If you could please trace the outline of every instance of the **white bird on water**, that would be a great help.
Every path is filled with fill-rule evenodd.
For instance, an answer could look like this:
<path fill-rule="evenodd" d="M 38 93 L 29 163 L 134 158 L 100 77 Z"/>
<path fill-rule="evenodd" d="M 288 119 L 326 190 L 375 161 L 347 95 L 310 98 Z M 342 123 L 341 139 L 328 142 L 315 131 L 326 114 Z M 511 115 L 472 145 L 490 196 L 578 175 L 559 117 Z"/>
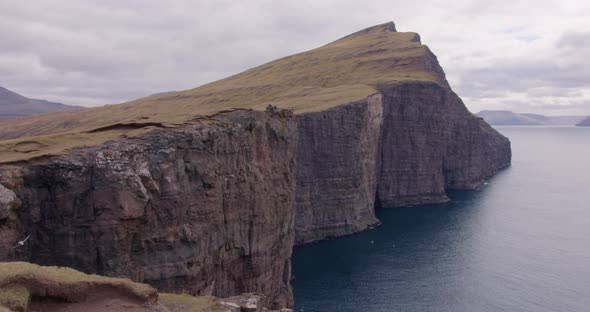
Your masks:
<path fill-rule="evenodd" d="M 14 246 L 13 249 L 18 248 L 16 247 L 24 246 L 25 242 L 30 238 L 30 235 L 28 235 L 25 239 L 17 242 L 17 245 Z"/>

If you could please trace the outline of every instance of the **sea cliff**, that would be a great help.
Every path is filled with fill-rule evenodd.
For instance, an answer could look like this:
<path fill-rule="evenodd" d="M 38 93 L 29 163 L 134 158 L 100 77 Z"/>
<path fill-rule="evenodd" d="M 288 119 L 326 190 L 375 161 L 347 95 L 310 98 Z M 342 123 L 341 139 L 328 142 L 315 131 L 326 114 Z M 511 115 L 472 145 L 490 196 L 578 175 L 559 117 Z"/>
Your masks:
<path fill-rule="evenodd" d="M 0 221 L 0 260 L 19 259 L 41 264 L 72 267 L 87 273 L 130 278 L 136 281 L 148 283 L 162 290 L 223 297 L 249 292 L 265 293 L 274 306 L 286 306 L 292 299 L 290 284 L 290 260 L 293 240 L 294 158 L 296 135 L 293 118 L 276 112 L 238 111 L 217 116 L 215 120 L 176 130 L 156 131 L 137 139 L 127 139 L 66 155 L 13 164 L 0 167 L 0 181 L 7 195 L 0 209 L 4 211 Z M 32 235 L 25 246 L 13 249 L 13 245 L 26 234 Z"/>
<path fill-rule="evenodd" d="M 46 265 L 68 266 L 89 273 L 127 277 L 150 284 L 161 290 L 224 297 L 250 292 L 263 293 L 273 309 L 292 305 L 290 262 L 292 246 L 355 233 L 377 224 L 374 207 L 389 208 L 446 202 L 448 189 L 473 189 L 511 162 L 510 142 L 479 118 L 470 113 L 449 86 L 434 54 L 422 44 L 416 33 L 397 33 L 392 22 L 363 30 L 319 48 L 263 65 L 235 76 L 191 90 L 146 98 L 115 106 L 38 117 L 0 125 L 0 215 L 0 260 L 25 260 Z M 15 243 L 31 234 L 28 242 L 14 249 Z"/>
<path fill-rule="evenodd" d="M 380 92 L 361 102 L 339 107 L 323 112 L 305 114 L 298 119 L 299 139 L 297 152 L 296 227 L 296 245 L 349 234 L 364 230 L 378 222 L 374 213 L 374 206 L 385 208 L 441 203 L 448 201 L 446 191 L 452 189 L 475 189 L 487 178 L 509 164 L 511 159 L 510 142 L 481 119 L 470 114 L 456 94 L 449 89 L 434 83 L 408 83 L 396 85 L 385 85 L 380 87 Z"/>

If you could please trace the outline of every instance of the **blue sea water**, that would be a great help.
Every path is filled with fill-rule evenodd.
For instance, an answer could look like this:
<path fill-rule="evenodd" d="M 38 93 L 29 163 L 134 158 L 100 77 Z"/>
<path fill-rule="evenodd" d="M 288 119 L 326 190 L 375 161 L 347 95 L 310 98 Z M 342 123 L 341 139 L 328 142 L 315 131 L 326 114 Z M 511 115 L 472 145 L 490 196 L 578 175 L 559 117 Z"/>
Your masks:
<path fill-rule="evenodd" d="M 450 204 L 396 209 L 380 209 L 376 213 L 383 224 L 378 228 L 356 235 L 296 248 L 293 259 L 295 305 L 296 311 L 315 312 L 454 311 L 590 311 L 590 128 L 562 127 L 497 127 L 499 131 L 512 141 L 513 165 L 497 175 L 478 191 L 452 193 Z"/>

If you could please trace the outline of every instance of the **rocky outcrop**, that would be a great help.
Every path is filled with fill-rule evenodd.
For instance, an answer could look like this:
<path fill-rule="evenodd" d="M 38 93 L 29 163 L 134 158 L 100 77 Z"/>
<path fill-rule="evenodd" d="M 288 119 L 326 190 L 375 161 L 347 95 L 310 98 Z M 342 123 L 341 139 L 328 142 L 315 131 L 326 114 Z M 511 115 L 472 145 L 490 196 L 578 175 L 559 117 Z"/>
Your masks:
<path fill-rule="evenodd" d="M 25 262 L 0 262 L 0 311 L 67 311 L 72 312 L 99 311 L 168 312 L 193 312 L 197 311 L 236 312 L 294 312 L 287 308 L 271 311 L 266 308 L 269 304 L 266 295 L 253 293 L 245 293 L 226 298 L 218 298 L 211 296 L 192 296 L 185 294 L 158 293 L 153 287 L 126 279 L 116 278 L 85 274 L 70 268 L 60 267 L 40 266 Z"/>
<path fill-rule="evenodd" d="M 0 184 L 0 220 L 3 220 L 9 217 L 11 210 L 17 208 L 19 204 L 19 201 L 15 193 L 11 190 L 6 188 Z"/>
<path fill-rule="evenodd" d="M 229 297 L 230 298 L 217 299 L 217 306 L 224 312 L 293 312 L 293 309 L 283 308 L 279 310 L 275 310 L 271 311 L 265 307 L 269 305 L 266 302 L 267 299 L 264 295 L 252 293 L 245 293 L 237 296 Z"/>
<path fill-rule="evenodd" d="M 273 110 L 266 112 L 240 111 L 219 115 L 192 126 L 168 131 L 155 131 L 142 137 L 109 143 L 98 148 L 83 149 L 69 155 L 0 167 L 2 190 L 2 207 L 16 194 L 21 202 L 20 208 L 12 211 L 0 221 L 0 260 L 25 259 L 40 264 L 72 267 L 88 273 L 127 277 L 156 286 L 160 290 L 212 295 L 225 297 L 245 292 L 265 293 L 271 306 L 284 307 L 292 303 L 290 275 L 294 214 L 293 206 L 296 135 L 294 120 L 285 114 Z M 16 240 L 30 234 L 30 239 L 22 246 L 12 249 Z"/>

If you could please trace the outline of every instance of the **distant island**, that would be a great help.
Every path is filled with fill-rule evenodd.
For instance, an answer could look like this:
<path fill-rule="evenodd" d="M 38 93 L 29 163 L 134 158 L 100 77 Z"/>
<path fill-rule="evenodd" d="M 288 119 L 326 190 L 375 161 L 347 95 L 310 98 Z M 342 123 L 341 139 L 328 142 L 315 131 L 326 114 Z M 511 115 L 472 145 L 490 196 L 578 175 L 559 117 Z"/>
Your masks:
<path fill-rule="evenodd" d="M 83 107 L 67 105 L 59 103 L 51 102 L 45 100 L 33 99 L 28 98 L 0 86 L 0 119 L 7 118 L 13 118 L 30 116 L 47 113 L 56 112 L 68 111 L 81 109 Z"/>
<path fill-rule="evenodd" d="M 478 116 L 482 118 L 491 125 L 573 125 L 579 125 L 586 116 L 547 116 L 539 114 L 523 113 L 517 113 L 507 110 L 483 110 L 476 114 Z"/>
<path fill-rule="evenodd" d="M 590 117 L 587 117 L 581 121 L 575 125 L 582 127 L 590 127 Z"/>

